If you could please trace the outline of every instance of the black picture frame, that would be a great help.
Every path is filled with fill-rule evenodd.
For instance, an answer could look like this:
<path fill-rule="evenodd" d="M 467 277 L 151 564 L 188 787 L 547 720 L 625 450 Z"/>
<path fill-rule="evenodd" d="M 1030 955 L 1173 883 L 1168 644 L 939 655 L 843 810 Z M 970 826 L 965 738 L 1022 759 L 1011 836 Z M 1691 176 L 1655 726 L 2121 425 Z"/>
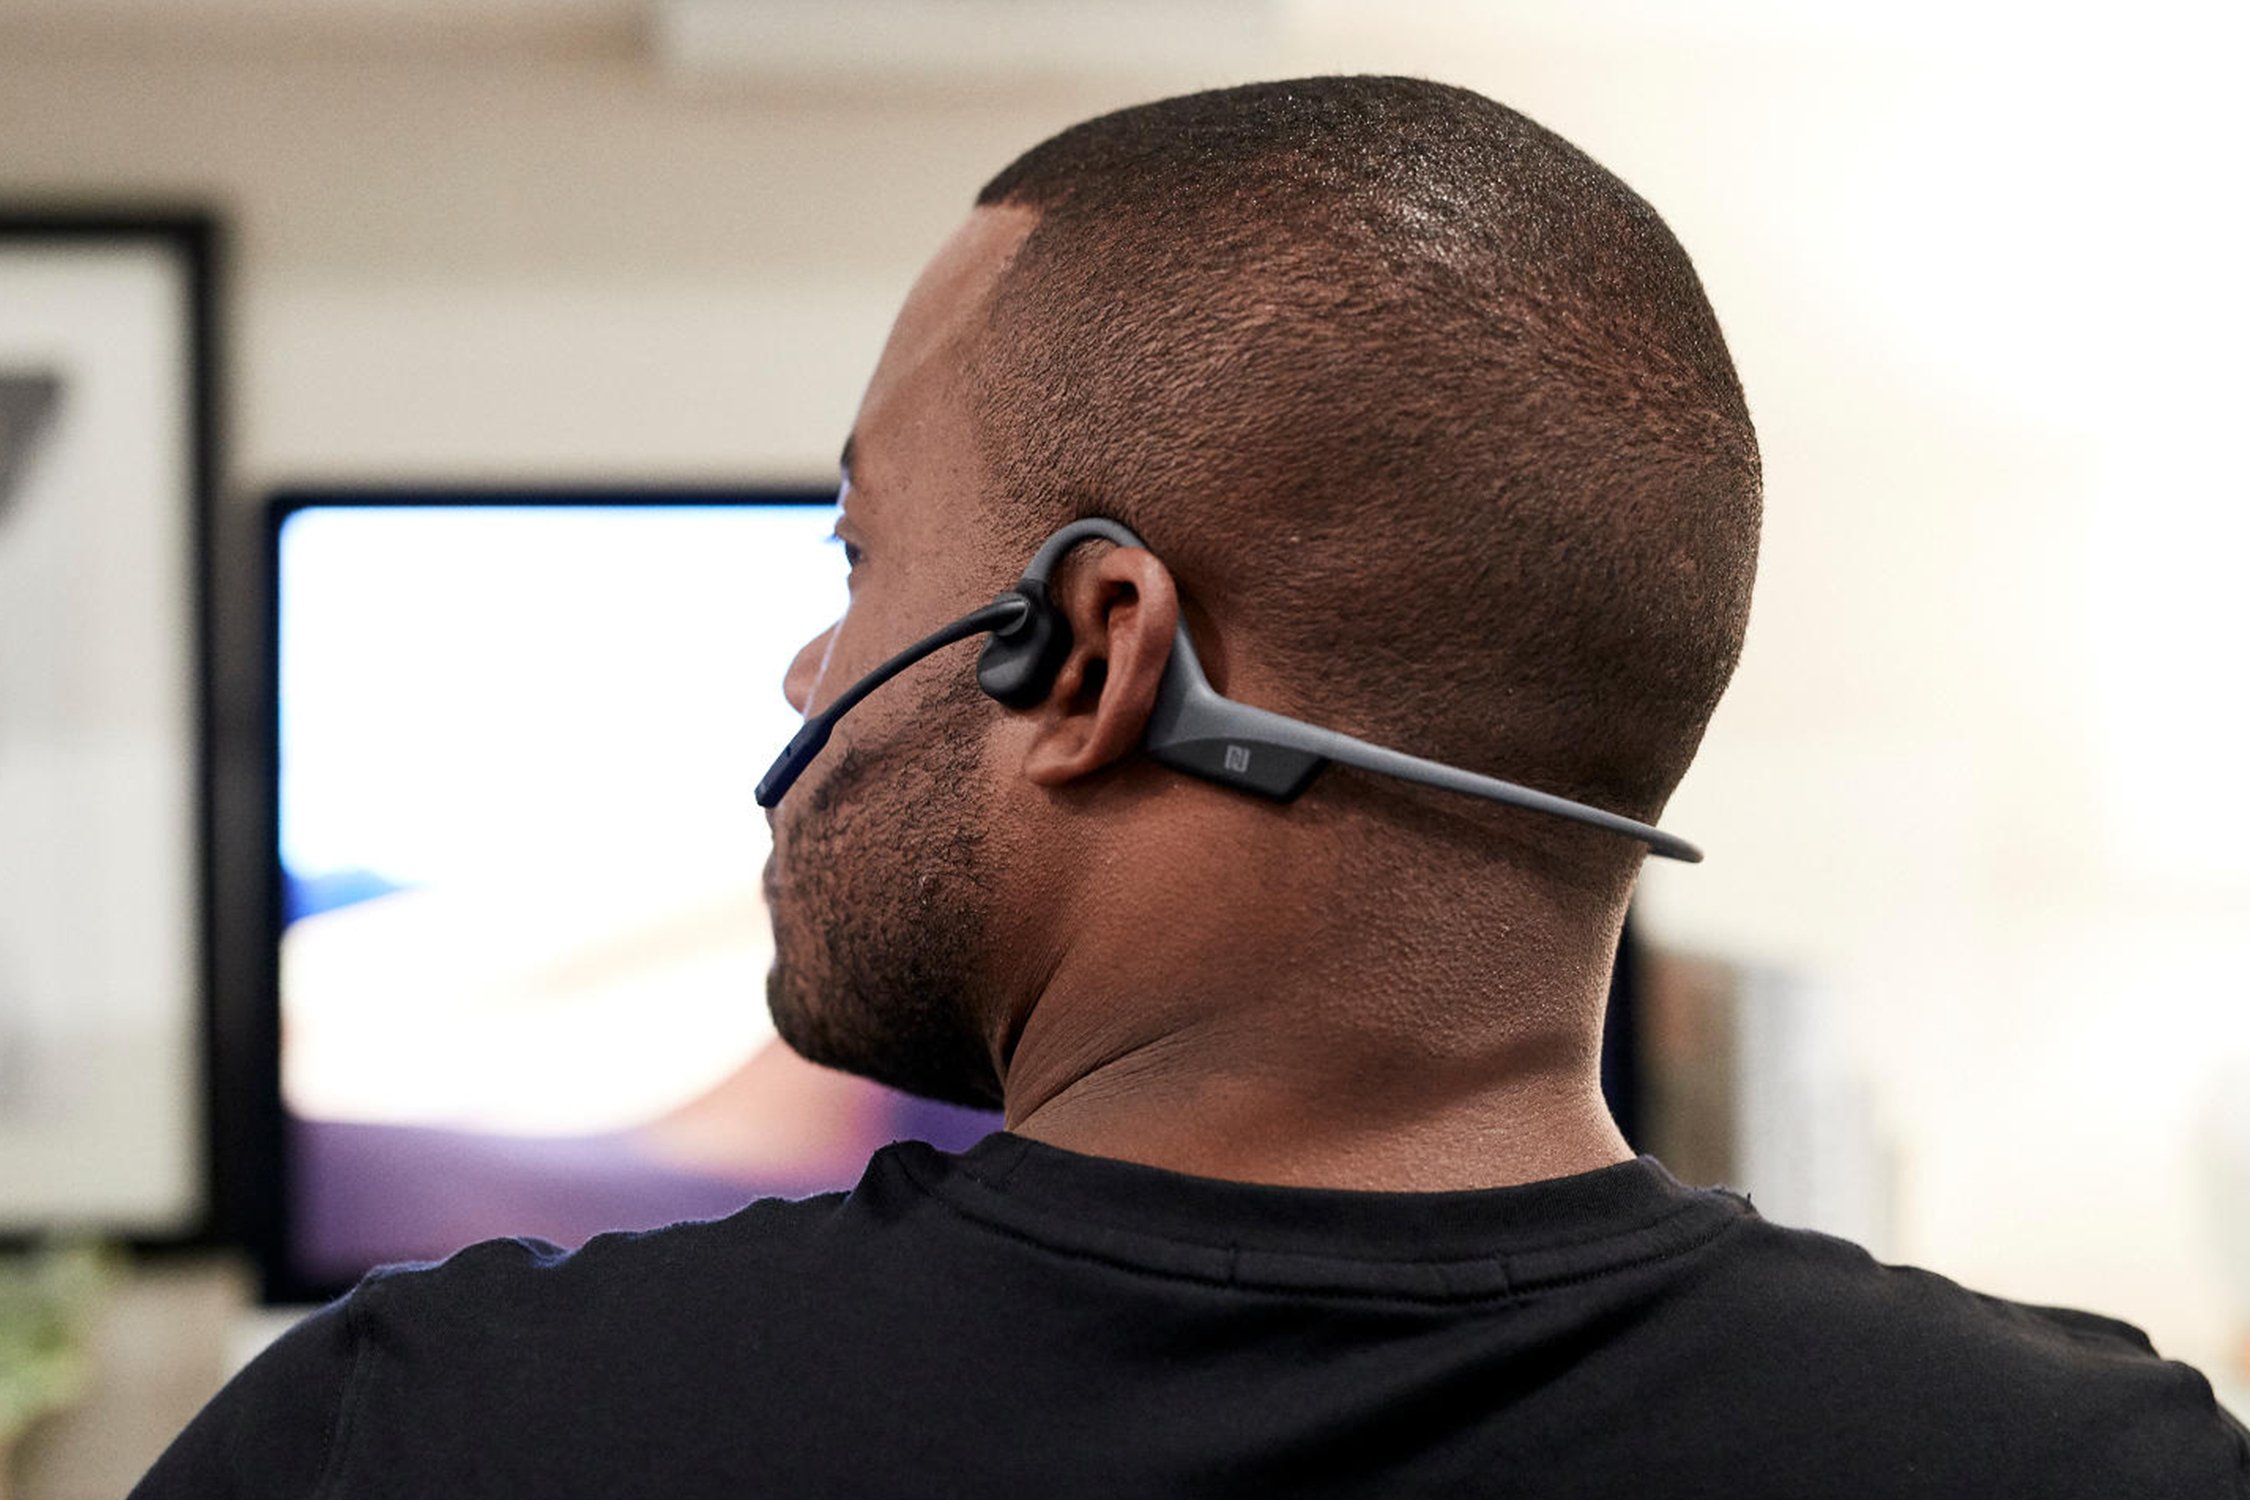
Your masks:
<path fill-rule="evenodd" d="M 218 1008 L 211 852 L 214 846 L 213 645 L 210 580 L 223 467 L 220 301 L 225 237 L 217 214 L 196 205 L 118 208 L 0 204 L 0 250 L 16 252 L 0 270 L 0 283 L 31 261 L 99 263 L 105 252 L 127 251 L 156 256 L 179 291 L 169 314 L 178 320 L 168 415 L 179 448 L 176 495 L 149 499 L 183 505 L 183 547 L 173 573 L 184 632 L 180 682 L 187 718 L 177 749 L 183 775 L 187 836 L 176 848 L 186 936 L 179 997 L 187 1012 L 178 1031 L 187 1107 L 181 1186 L 184 1196 L 176 1211 L 77 1208 L 9 1199 L 10 1188 L 0 1183 L 0 1239 L 18 1243 L 61 1233 L 94 1233 L 144 1249 L 202 1247 L 221 1241 L 218 1144 L 225 1110 L 212 1044 Z M 0 337 L 0 364 L 26 355 Z M 104 434 L 107 441 L 131 441 L 132 434 Z M 88 1160 L 89 1172 L 100 1173 L 102 1162 Z"/>

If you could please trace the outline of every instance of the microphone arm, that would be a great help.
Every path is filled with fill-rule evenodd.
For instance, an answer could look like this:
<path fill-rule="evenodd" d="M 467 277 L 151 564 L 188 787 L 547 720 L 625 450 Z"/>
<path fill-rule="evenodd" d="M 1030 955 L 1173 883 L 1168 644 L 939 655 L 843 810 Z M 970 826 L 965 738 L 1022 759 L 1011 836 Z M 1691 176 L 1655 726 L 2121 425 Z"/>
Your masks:
<path fill-rule="evenodd" d="M 949 644 L 988 632 L 1010 630 L 1020 624 L 1033 608 L 1029 600 L 1011 591 L 905 648 L 862 677 L 819 714 L 806 721 L 756 787 L 755 798 L 760 807 L 773 808 L 825 745 L 837 721 L 873 691 L 909 666 Z"/>

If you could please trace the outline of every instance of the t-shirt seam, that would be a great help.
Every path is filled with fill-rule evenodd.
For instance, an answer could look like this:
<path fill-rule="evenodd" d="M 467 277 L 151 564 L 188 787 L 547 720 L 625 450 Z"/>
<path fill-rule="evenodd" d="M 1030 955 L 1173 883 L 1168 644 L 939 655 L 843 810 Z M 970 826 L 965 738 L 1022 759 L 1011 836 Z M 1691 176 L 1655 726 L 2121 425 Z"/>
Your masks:
<path fill-rule="evenodd" d="M 1500 1302 L 1578 1285 L 1612 1274 L 1657 1263 L 1704 1247 L 1745 1221 L 1737 1218 L 1721 1222 L 1709 1233 L 1652 1252 L 1611 1261 L 1590 1270 L 1523 1283 L 1506 1276 L 1507 1252 L 1495 1252 L 1491 1257 L 1400 1258 L 1354 1262 L 1361 1265 L 1397 1265 L 1432 1269 L 1501 1260 L 1504 1285 L 1489 1291 L 1431 1293 L 1402 1288 L 1377 1289 L 1330 1285 L 1292 1285 L 1243 1279 L 1239 1273 L 1240 1245 L 1223 1247 L 1229 1262 L 1226 1275 L 1215 1275 L 1177 1268 L 1160 1268 L 1088 1248 L 1058 1244 L 1021 1228 L 986 1217 L 935 1193 L 932 1198 L 958 1217 L 1000 1236 L 1061 1257 L 1143 1277 L 1287 1297 L 1340 1299 L 1367 1302 L 1404 1302 L 1419 1305 L 1459 1305 Z"/>
<path fill-rule="evenodd" d="M 1499 1251 L 1484 1257 L 1388 1258 L 1353 1262 L 1362 1265 L 1399 1265 L 1431 1269 L 1501 1260 L 1504 1285 L 1491 1291 L 1430 1293 L 1404 1289 L 1371 1289 L 1331 1286 L 1292 1286 L 1239 1278 L 1241 1247 L 1237 1242 L 1215 1248 L 1227 1257 L 1227 1271 L 1223 1276 L 1175 1268 L 1159 1269 L 1127 1258 L 1077 1246 L 1061 1245 L 1026 1230 L 979 1213 L 955 1201 L 909 1168 L 906 1173 L 919 1191 L 957 1217 L 1009 1240 L 1070 1259 L 1146 1277 L 1283 1296 L 1340 1298 L 1361 1301 L 1407 1302 L 1422 1305 L 1454 1305 L 1503 1301 L 1582 1283 L 1629 1269 L 1650 1265 L 1705 1247 L 1749 1218 L 1734 1214 L 1707 1233 L 1643 1254 L 1615 1260 L 1583 1272 L 1542 1278 L 1524 1285 L 1505 1274 L 1509 1252 Z M 1663 1226 L 1696 1205 L 1681 1204 L 1665 1214 L 1627 1233 L 1646 1233 Z M 1517 1253 L 1542 1254 L 1567 1245 Z M 1597 1242 L 1598 1238 L 1573 1242 L 1578 1245 Z"/>
<path fill-rule="evenodd" d="M 361 1326 L 363 1297 L 369 1288 L 363 1287 L 345 1298 L 343 1310 L 346 1335 L 352 1350 L 351 1366 L 338 1396 L 335 1415 L 330 1427 L 322 1471 L 310 1493 L 312 1500 L 332 1495 L 344 1472 L 351 1438 L 356 1430 L 357 1405 L 362 1387 L 362 1375 L 369 1358 L 370 1342 Z"/>
<path fill-rule="evenodd" d="M 1705 1248 L 1750 1221 L 1746 1215 L 1732 1215 L 1716 1223 L 1712 1229 L 1650 1253 L 1627 1258 L 1585 1271 L 1541 1278 L 1531 1285 L 1519 1288 L 1512 1286 L 1506 1295 L 1526 1294 L 1580 1285 L 1616 1272 L 1655 1264 Z M 1693 1206 L 1683 1205 L 1674 1214 L 1645 1227 L 1640 1232 L 1653 1231 Z"/>
<path fill-rule="evenodd" d="M 1458 1255 L 1401 1256 L 1351 1256 L 1243 1245 L 1234 1237 L 1216 1245 L 1176 1239 L 1134 1226 L 1097 1218 L 1088 1221 L 1103 1229 L 1206 1249 L 1257 1255 L 1371 1265 L 1411 1265 L 1434 1268 L 1449 1265 L 1483 1265 L 1496 1255 L 1516 1257 L 1562 1253 L 1623 1235 L 1652 1232 L 1700 1205 L 1696 1200 L 1673 1201 L 1661 1211 L 1616 1230 L 1523 1247 L 1517 1250 Z M 920 1165 L 902 1155 L 895 1161 L 917 1189 L 982 1224 L 987 1216 L 954 1201 L 939 1183 L 926 1176 Z M 964 1169 L 962 1177 L 998 1198 L 1005 1181 L 1028 1153 L 1019 1152 L 1003 1172 L 991 1176 Z M 1732 1211 L 1730 1224 L 1757 1217 L 1749 1199 L 1724 1189 L 1708 1189 L 1703 1197 L 1718 1196 Z"/>
<path fill-rule="evenodd" d="M 998 1172 L 989 1181 L 989 1186 L 996 1191 L 1002 1188 L 1029 1156 L 1029 1148 L 1027 1143 L 1022 1143 Z"/>

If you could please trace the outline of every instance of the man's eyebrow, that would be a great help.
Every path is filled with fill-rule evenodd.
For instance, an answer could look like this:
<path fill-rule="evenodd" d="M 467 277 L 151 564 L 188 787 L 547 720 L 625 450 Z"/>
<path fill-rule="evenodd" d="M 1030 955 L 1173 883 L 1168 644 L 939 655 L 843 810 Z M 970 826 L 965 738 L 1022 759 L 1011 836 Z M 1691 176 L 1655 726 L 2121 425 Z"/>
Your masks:
<path fill-rule="evenodd" d="M 843 477 L 848 482 L 852 481 L 856 447 L 856 433 L 847 437 L 842 449 L 839 461 L 839 467 Z"/>

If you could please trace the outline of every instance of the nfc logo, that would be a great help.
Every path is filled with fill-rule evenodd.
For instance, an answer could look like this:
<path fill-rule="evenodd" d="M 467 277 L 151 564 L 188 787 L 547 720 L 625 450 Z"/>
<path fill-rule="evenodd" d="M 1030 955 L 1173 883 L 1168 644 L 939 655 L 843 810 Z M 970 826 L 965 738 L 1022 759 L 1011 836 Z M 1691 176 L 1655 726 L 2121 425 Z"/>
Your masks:
<path fill-rule="evenodd" d="M 1223 760 L 1225 770 L 1229 773 L 1246 773 L 1250 764 L 1250 752 L 1248 748 L 1240 745 L 1229 744 L 1225 747 Z"/>

